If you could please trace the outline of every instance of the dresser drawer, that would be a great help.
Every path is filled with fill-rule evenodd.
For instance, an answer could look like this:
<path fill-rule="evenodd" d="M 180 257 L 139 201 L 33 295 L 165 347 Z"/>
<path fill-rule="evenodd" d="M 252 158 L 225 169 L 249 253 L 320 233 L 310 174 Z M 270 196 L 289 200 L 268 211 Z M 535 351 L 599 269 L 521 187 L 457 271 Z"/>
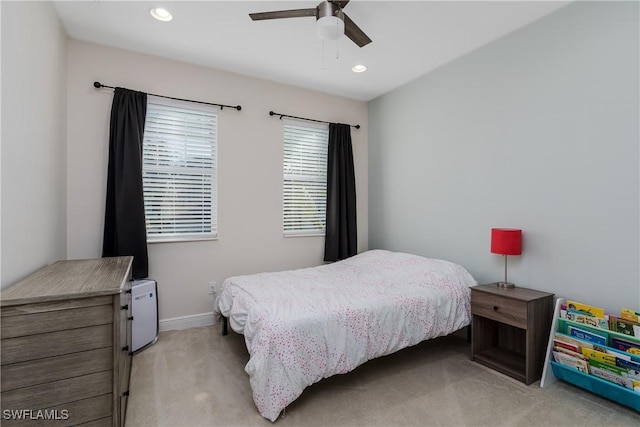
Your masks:
<path fill-rule="evenodd" d="M 113 324 L 94 326 L 69 330 L 11 338 L 2 340 L 2 351 L 0 355 L 0 364 L 5 365 L 84 351 L 113 346 Z"/>
<path fill-rule="evenodd" d="M 1 375 L 0 379 L 1 387 L 3 392 L 25 387 L 66 379 L 108 370 L 113 368 L 113 350 L 111 346 L 97 349 L 28 361 L 3 365 L 0 370 Z"/>
<path fill-rule="evenodd" d="M 113 427 L 111 415 L 112 411 L 113 398 L 111 393 L 105 394 L 51 407 L 46 409 L 55 416 L 46 420 L 32 420 L 26 417 L 22 419 L 2 420 L 3 427 L 58 427 L 79 426 L 86 427 L 90 426 L 99 427 Z"/>
<path fill-rule="evenodd" d="M 113 371 L 110 370 L 91 374 L 9 391 L 1 393 L 1 405 L 3 410 L 34 409 L 42 409 L 62 405 L 66 403 L 73 402 L 92 397 L 108 394 L 112 392 L 113 378 Z"/>
<path fill-rule="evenodd" d="M 489 293 L 474 291 L 472 287 L 471 298 L 472 314 L 480 316 L 523 329 L 527 329 L 527 302 Z"/>
<path fill-rule="evenodd" d="M 2 324 L 0 327 L 0 335 L 2 339 L 52 332 L 113 323 L 113 308 L 111 298 L 107 298 L 109 304 L 94 306 L 38 313 L 16 316 L 6 316 L 2 317 Z"/>

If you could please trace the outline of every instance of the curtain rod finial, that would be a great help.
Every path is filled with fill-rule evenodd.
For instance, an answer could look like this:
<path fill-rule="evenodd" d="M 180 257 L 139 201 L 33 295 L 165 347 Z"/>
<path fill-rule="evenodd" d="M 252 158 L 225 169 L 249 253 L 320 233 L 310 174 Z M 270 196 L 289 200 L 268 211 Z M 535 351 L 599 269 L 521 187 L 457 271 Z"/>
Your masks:
<path fill-rule="evenodd" d="M 239 105 L 235 107 L 238 111 L 239 111 L 243 108 Z"/>
<path fill-rule="evenodd" d="M 354 126 L 356 129 L 360 129 L 361 126 L 358 124 Z"/>
<path fill-rule="evenodd" d="M 97 88 L 101 88 L 102 86 L 103 85 L 99 82 L 95 81 L 93 84 L 94 87 Z"/>

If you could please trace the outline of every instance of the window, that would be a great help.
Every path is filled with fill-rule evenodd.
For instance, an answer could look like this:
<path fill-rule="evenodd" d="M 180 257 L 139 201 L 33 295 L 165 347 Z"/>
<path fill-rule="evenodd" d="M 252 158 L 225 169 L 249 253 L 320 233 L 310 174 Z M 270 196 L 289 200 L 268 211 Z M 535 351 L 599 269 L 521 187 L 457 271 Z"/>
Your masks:
<path fill-rule="evenodd" d="M 284 207 L 284 236 L 307 235 L 325 235 L 327 170 L 328 130 L 328 125 L 302 124 L 293 121 L 285 120 L 284 125 Z"/>
<path fill-rule="evenodd" d="M 216 150 L 217 138 L 217 109 L 212 106 L 170 100 L 149 96 L 146 117 L 143 146 L 143 181 L 147 236 L 148 242 L 207 239 L 217 238 Z"/>

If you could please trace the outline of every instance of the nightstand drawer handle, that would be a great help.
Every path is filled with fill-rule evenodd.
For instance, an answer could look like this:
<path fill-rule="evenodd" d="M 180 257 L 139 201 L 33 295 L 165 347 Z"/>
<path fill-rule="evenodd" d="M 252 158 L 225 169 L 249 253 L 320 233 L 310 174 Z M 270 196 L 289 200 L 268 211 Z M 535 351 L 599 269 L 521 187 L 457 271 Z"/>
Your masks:
<path fill-rule="evenodd" d="M 497 306 L 493 306 L 493 310 L 496 311 L 500 308 Z"/>

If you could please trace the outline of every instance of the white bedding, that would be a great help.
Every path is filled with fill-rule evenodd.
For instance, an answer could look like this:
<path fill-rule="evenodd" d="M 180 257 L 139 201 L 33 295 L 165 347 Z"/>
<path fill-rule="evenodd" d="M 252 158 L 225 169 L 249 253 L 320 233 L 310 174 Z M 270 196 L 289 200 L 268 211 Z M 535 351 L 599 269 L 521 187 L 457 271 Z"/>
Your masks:
<path fill-rule="evenodd" d="M 428 339 L 448 334 L 470 324 L 470 287 L 478 284 L 465 269 L 451 262 L 407 254 L 378 250 L 372 250 L 342 261 L 317 267 L 282 272 L 237 276 L 225 280 L 215 303 L 215 311 L 229 318 L 229 324 L 233 330 L 244 335 L 250 358 L 245 368 L 250 378 L 254 401 L 261 415 L 274 422 L 282 410 L 299 396 L 306 387 L 332 375 L 347 373 L 368 360 L 388 354 Z"/>

